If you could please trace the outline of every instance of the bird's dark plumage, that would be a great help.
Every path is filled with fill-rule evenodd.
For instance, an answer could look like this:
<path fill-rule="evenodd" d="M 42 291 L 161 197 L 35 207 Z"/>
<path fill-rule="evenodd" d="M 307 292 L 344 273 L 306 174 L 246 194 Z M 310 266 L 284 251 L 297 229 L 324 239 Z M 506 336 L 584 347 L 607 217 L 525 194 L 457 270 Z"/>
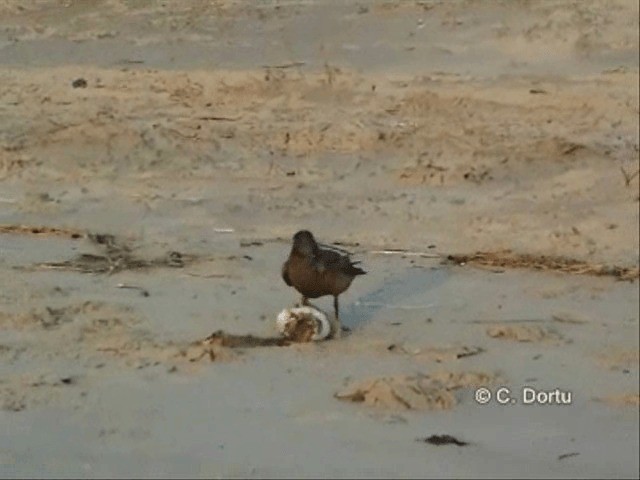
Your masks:
<path fill-rule="evenodd" d="M 292 248 L 289 256 L 282 266 L 282 277 L 286 284 L 295 288 L 302 296 L 302 303 L 307 304 L 307 298 L 316 298 L 328 295 L 334 296 L 334 306 L 338 331 L 334 331 L 334 335 L 339 333 L 338 296 L 349 288 L 350 284 L 356 276 L 366 274 L 364 270 L 356 266 L 357 262 L 352 262 L 346 252 L 325 246 L 320 246 L 310 232 L 306 230 L 301 230 L 294 235 Z"/>

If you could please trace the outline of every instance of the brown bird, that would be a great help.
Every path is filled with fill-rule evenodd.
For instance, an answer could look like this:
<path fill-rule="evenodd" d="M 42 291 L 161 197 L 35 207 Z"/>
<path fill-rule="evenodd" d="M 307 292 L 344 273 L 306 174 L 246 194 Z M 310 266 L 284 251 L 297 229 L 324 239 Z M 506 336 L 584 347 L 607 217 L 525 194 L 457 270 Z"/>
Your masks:
<path fill-rule="evenodd" d="M 308 299 L 330 295 L 334 296 L 335 319 L 333 333 L 334 337 L 339 337 L 341 332 L 339 316 L 339 309 L 338 296 L 348 289 L 355 276 L 366 274 L 364 270 L 355 266 L 358 262 L 352 262 L 347 252 L 318 244 L 310 231 L 301 230 L 294 235 L 292 248 L 289 256 L 282 266 L 282 277 L 286 284 L 295 288 L 302 296 L 302 305 L 309 305 Z"/>

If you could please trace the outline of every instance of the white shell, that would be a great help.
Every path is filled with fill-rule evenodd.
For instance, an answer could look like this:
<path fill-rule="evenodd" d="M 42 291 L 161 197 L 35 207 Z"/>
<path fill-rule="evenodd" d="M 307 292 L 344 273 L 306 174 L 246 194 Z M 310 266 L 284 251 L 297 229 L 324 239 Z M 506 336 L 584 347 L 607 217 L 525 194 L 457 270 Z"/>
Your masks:
<path fill-rule="evenodd" d="M 287 332 L 294 330 L 297 323 L 304 319 L 311 319 L 314 321 L 313 334 L 310 341 L 318 341 L 326 339 L 331 332 L 331 325 L 325 313 L 315 308 L 306 306 L 300 307 L 288 308 L 281 311 L 277 316 L 276 325 L 277 330 L 286 337 L 290 337 Z"/>

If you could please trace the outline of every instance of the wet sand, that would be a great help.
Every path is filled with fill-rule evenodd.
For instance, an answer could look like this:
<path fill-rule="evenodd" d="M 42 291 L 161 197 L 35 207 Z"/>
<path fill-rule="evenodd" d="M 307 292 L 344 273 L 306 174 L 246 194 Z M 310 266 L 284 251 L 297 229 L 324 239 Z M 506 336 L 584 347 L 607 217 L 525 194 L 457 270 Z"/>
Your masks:
<path fill-rule="evenodd" d="M 327 2 L 184 2 L 142 3 L 113 0 L 98 2 L 40 2 L 36 7 L 5 1 L 0 6 L 0 308 L 0 477 L 430 477 L 633 477 L 638 471 L 639 340 L 638 245 L 638 5 L 634 2 Z M 275 339 L 275 316 L 299 298 L 279 277 L 292 234 L 305 227 L 322 241 L 350 249 L 368 272 L 341 297 L 342 323 L 351 330 L 341 339 L 317 343 L 259 346 L 254 338 Z M 545 392 L 571 393 L 571 404 L 526 405 L 522 396 L 524 386 Z M 238 345 L 207 338 L 216 330 L 250 340 Z M 495 398 L 483 406 L 473 398 L 478 387 L 489 387 Z M 501 386 L 509 389 L 517 402 L 499 405 L 494 396 Z M 441 446 L 424 440 L 449 434 L 455 442 Z M 331 300 L 313 302 L 331 313 Z"/>

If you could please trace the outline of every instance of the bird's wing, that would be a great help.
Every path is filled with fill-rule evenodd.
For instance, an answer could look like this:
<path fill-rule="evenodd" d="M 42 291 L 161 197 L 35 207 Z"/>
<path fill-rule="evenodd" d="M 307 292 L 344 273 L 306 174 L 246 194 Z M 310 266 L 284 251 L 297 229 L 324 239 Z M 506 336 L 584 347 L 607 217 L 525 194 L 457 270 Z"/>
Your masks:
<path fill-rule="evenodd" d="M 356 266 L 361 261 L 352 262 L 348 255 L 343 255 L 335 251 L 331 250 L 320 249 L 316 254 L 312 262 L 313 265 L 316 270 L 321 273 L 328 269 L 336 270 L 353 276 L 365 274 L 367 272 Z"/>
<path fill-rule="evenodd" d="M 322 243 L 318 243 L 318 245 L 321 249 L 326 250 L 332 250 L 344 255 L 348 255 L 347 256 L 351 255 L 351 252 L 345 249 L 339 247 L 335 245 L 331 245 Z"/>
<path fill-rule="evenodd" d="M 344 255 L 332 250 L 320 249 L 315 255 L 312 263 L 317 270 L 322 273 L 325 269 L 335 269 L 340 270 L 348 267 L 351 263 L 348 256 Z"/>
<path fill-rule="evenodd" d="M 292 286 L 291 280 L 290 280 L 288 272 L 288 268 L 289 264 L 288 260 L 283 263 L 281 271 L 281 275 L 284 281 L 288 286 Z"/>

